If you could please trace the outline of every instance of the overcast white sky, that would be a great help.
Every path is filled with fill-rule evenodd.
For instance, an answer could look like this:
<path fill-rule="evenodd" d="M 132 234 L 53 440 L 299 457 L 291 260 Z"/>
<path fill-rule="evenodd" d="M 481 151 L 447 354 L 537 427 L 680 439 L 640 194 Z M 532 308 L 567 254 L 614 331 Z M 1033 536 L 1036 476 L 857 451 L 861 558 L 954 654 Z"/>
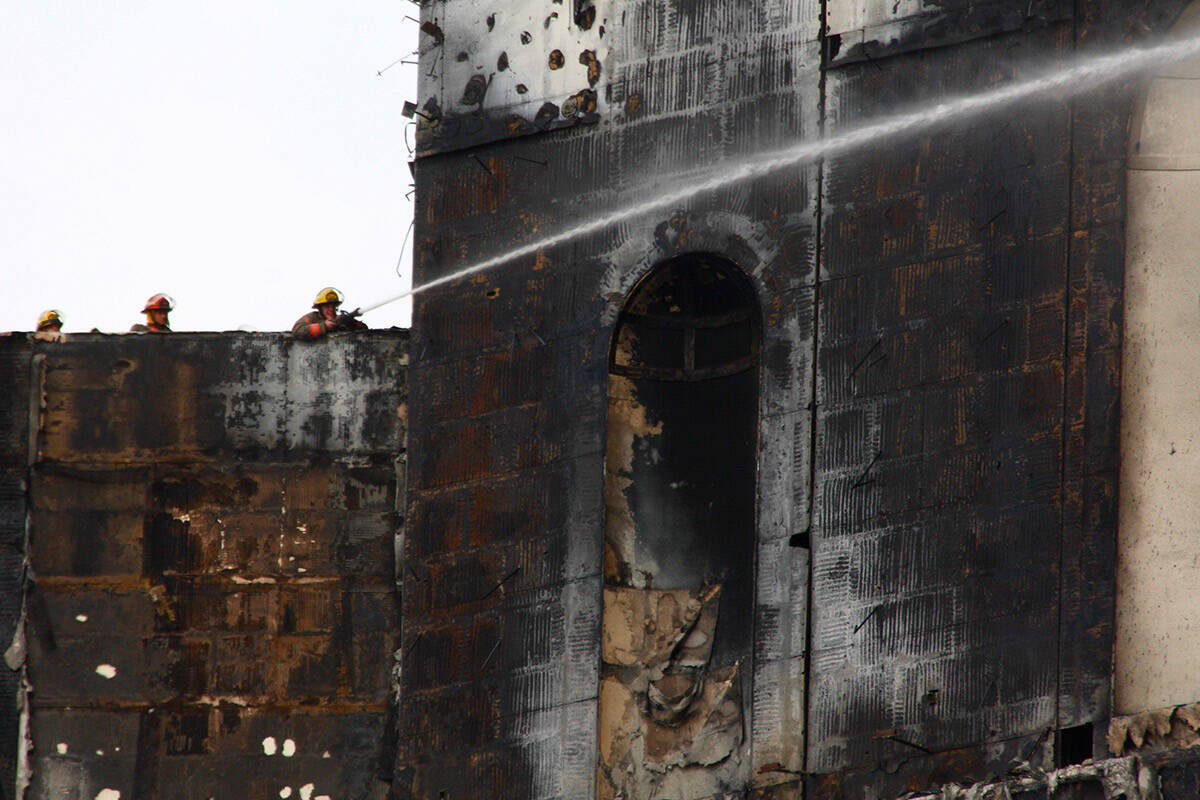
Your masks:
<path fill-rule="evenodd" d="M 0 93 L 5 121 L 0 127 L 0 257 L 8 319 L 0 328 L 32 330 L 39 312 L 54 307 L 64 313 L 66 331 L 127 331 L 150 294 L 171 293 L 178 307 L 171 317 L 174 330 L 289 329 L 325 284 L 346 293 L 348 307 L 373 304 L 408 288 L 409 256 L 404 254 L 404 281 L 394 272 L 412 216 L 403 101 L 416 98 L 416 66 L 398 64 L 379 76 L 376 72 L 415 49 L 418 39 L 417 6 L 406 0 L 358 0 L 350 4 L 296 0 L 203 0 L 199 2 L 42 0 L 6 4 L 4 48 L 0 48 Z M 404 301 L 363 317 L 373 328 L 409 324 L 410 306 Z"/>

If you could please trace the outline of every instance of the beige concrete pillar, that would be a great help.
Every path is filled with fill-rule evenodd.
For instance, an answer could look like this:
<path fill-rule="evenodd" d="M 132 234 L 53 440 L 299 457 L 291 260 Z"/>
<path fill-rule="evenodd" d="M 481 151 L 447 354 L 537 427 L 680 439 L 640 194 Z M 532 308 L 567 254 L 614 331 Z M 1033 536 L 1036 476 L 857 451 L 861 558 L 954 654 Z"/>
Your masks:
<path fill-rule="evenodd" d="M 1132 125 L 1128 171 L 1128 219 L 1125 292 L 1125 331 L 1122 372 L 1122 420 L 1114 695 L 1114 713 L 1123 714 L 1200 701 L 1200 64 L 1200 60 L 1161 70 L 1151 83 Z M 1188 9 L 1175 31 L 1200 32 L 1199 2 Z"/>

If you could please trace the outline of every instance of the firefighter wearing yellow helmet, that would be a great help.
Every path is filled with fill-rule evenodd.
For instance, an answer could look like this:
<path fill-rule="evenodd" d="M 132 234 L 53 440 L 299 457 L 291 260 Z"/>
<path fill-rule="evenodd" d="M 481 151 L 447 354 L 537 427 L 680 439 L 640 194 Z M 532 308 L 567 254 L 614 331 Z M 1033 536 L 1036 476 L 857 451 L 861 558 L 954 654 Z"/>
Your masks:
<path fill-rule="evenodd" d="M 60 332 L 63 324 L 60 313 L 56 310 L 47 310 L 40 315 L 38 321 L 36 330 L 39 332 Z"/>
<path fill-rule="evenodd" d="M 174 304 L 172 298 L 166 294 L 158 293 L 151 296 L 147 301 L 142 311 L 146 316 L 146 324 L 134 324 L 129 331 L 134 332 L 153 332 L 158 333 L 171 332 L 169 325 L 169 312 L 173 310 Z"/>
<path fill-rule="evenodd" d="M 307 313 L 294 324 L 292 331 L 294 337 L 303 340 L 316 340 L 332 332 L 362 330 L 368 327 L 351 314 L 339 313 L 339 307 L 344 300 L 343 295 L 336 288 L 326 287 L 316 294 L 313 304 L 314 311 Z"/>

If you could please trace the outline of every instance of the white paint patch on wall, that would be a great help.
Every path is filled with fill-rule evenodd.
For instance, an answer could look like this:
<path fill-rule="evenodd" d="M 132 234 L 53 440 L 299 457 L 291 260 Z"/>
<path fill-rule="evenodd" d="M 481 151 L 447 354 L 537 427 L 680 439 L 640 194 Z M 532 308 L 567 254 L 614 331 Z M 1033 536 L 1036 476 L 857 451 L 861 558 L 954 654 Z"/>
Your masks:
<path fill-rule="evenodd" d="M 927 8 L 924 0 L 856 0 L 849 2 L 836 2 L 828 4 L 827 16 L 829 31 L 834 34 L 843 34 L 848 31 L 876 26 L 921 13 Z"/>
<path fill-rule="evenodd" d="M 368 402 L 381 379 L 386 380 L 386 374 L 369 371 L 364 374 L 345 358 L 345 351 L 323 347 L 292 346 L 286 350 L 286 384 L 269 390 L 283 394 L 282 405 L 278 412 L 283 421 L 284 440 L 290 447 L 327 449 L 343 452 L 358 452 L 372 449 L 372 443 L 368 440 L 366 426 L 360 423 L 369 415 Z M 327 429 L 313 423 L 313 417 L 333 419 L 333 424 Z M 311 375 L 324 375 L 324 381 L 311 381 Z M 284 534 L 281 530 L 281 545 Z"/>
<path fill-rule="evenodd" d="M 421 18 L 438 26 L 445 38 L 440 47 L 428 32 L 421 35 L 422 104 L 432 96 L 446 113 L 455 114 L 476 110 L 479 106 L 464 102 L 464 91 L 474 76 L 480 76 L 488 83 L 482 109 L 503 110 L 531 121 L 545 101 L 561 106 L 566 98 L 584 89 L 602 87 L 605 77 L 603 66 L 607 53 L 600 31 L 606 20 L 599 16 L 587 31 L 575 24 L 573 1 L 535 0 L 510 0 L 504 3 L 480 3 L 476 0 L 448 0 L 439 4 L 427 4 Z M 587 66 L 579 61 L 582 53 L 592 50 L 602 66 L 599 83 L 590 87 Z M 557 68 L 551 66 L 556 50 L 562 59 Z"/>
<path fill-rule="evenodd" d="M 270 756 L 274 756 L 277 751 L 277 743 L 275 738 L 268 736 L 262 742 L 262 748 L 265 755 Z"/>
<path fill-rule="evenodd" d="M 284 740 L 282 747 L 282 755 L 289 758 L 295 755 L 296 751 L 296 746 L 295 741 L 289 738 Z"/>
<path fill-rule="evenodd" d="M 901 39 L 910 28 L 906 20 L 942 10 L 939 4 L 925 0 L 854 0 L 850 2 L 832 2 L 827 5 L 828 35 L 841 37 L 840 47 L 843 52 L 871 41 L 885 47 Z"/>
<path fill-rule="evenodd" d="M 95 796 L 95 800 L 120 800 L 121 796 L 120 791 L 110 788 L 104 788 Z"/>
<path fill-rule="evenodd" d="M 117 674 L 117 670 L 113 665 L 107 664 L 100 664 L 95 669 L 95 673 L 109 680 L 113 679 Z"/>

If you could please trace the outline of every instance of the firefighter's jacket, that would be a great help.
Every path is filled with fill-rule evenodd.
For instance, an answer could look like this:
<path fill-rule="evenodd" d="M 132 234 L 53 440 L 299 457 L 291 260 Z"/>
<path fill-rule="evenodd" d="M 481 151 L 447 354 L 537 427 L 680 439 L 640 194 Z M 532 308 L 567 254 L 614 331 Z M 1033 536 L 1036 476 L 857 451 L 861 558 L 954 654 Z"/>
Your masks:
<path fill-rule="evenodd" d="M 313 340 L 321 338 L 330 332 L 326 321 L 321 312 L 314 310 L 300 318 L 293 326 L 292 333 L 295 338 L 303 340 Z M 338 318 L 339 325 L 335 328 L 333 332 L 363 330 L 369 327 L 356 318 L 341 314 Z"/>

